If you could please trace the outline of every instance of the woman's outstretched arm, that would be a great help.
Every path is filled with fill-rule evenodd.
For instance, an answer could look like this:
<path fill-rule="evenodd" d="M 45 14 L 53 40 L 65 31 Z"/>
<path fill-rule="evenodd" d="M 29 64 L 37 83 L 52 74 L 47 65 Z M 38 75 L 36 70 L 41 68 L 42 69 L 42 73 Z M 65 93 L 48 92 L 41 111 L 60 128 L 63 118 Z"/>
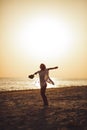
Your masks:
<path fill-rule="evenodd" d="M 35 75 L 39 73 L 39 71 L 38 71 L 33 74 L 34 75 Z"/>
<path fill-rule="evenodd" d="M 49 70 L 55 69 L 58 69 L 58 66 L 50 68 L 46 68 Z"/>
<path fill-rule="evenodd" d="M 34 74 L 35 75 L 40 72 L 38 71 L 33 74 L 29 75 L 28 74 L 28 78 L 33 79 L 34 78 Z"/>

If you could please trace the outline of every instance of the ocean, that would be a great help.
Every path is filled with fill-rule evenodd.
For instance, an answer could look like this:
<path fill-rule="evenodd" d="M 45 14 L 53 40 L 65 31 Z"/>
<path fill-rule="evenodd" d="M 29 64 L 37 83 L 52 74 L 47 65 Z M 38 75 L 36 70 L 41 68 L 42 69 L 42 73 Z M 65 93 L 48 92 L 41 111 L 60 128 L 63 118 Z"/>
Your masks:
<path fill-rule="evenodd" d="M 39 83 L 39 79 L 37 78 L 31 79 L 33 80 L 26 78 L 0 78 L 0 91 L 6 91 L 21 90 L 26 90 L 35 89 L 39 89 L 40 88 Z M 54 78 L 51 79 L 54 81 L 55 85 L 52 85 L 48 84 L 48 88 L 59 88 L 64 87 L 79 86 L 87 86 L 87 78 L 85 81 L 84 79 L 80 80 L 75 80 L 77 79 L 73 80 L 66 80 Z"/>

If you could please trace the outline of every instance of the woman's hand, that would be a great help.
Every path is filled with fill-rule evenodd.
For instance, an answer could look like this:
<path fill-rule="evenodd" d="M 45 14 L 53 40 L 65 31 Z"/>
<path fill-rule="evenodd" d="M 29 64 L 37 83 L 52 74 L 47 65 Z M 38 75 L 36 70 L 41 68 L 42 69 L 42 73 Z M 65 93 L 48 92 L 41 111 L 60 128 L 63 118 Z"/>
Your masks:
<path fill-rule="evenodd" d="M 57 66 L 55 67 L 54 68 L 54 69 L 58 69 L 58 66 Z"/>
<path fill-rule="evenodd" d="M 33 79 L 34 77 L 34 75 L 32 74 L 28 76 L 28 78 Z"/>

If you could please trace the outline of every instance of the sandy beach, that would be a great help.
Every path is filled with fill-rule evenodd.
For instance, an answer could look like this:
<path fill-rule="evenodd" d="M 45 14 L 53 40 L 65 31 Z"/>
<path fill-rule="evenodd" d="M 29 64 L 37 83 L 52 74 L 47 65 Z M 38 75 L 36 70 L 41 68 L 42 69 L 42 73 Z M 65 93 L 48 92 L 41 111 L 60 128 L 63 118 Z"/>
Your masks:
<path fill-rule="evenodd" d="M 80 86 L 82 87 L 76 86 L 78 87 L 57 88 L 55 88 L 47 89 L 46 94 L 49 102 L 49 106 L 48 107 L 44 107 L 43 104 L 42 99 L 39 92 L 41 90 L 27 90 L 4 92 L 0 92 L 0 130 L 87 130 L 87 86 Z"/>

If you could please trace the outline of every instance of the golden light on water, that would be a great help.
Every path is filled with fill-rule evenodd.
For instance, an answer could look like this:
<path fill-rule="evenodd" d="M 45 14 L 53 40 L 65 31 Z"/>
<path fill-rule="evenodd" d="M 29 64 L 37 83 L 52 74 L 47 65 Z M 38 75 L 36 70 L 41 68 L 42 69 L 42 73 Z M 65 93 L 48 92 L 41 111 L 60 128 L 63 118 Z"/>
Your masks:
<path fill-rule="evenodd" d="M 54 83 L 54 85 L 47 83 L 47 88 L 52 88 L 59 87 L 58 84 L 59 80 L 58 82 L 58 79 L 51 77 L 51 78 Z M 40 83 L 39 78 L 36 77 L 31 83 L 35 89 L 41 88 L 40 87 Z"/>

